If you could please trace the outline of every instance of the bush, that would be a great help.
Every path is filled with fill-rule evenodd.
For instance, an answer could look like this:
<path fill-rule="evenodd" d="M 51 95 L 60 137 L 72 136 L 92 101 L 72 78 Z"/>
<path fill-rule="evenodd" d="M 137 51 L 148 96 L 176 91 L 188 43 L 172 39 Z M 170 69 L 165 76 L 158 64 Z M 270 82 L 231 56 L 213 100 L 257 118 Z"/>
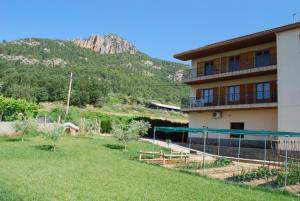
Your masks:
<path fill-rule="evenodd" d="M 27 119 L 33 117 L 37 116 L 38 109 L 37 105 L 21 99 L 7 98 L 0 96 L 0 120 L 3 121 L 10 121 Z"/>
<path fill-rule="evenodd" d="M 141 136 L 145 135 L 150 127 L 150 125 L 148 122 L 140 121 L 133 121 L 128 124 L 114 124 L 112 128 L 112 133 L 114 137 L 124 145 L 124 149 L 127 150 L 127 145 L 129 141 L 134 140 L 138 140 Z"/>

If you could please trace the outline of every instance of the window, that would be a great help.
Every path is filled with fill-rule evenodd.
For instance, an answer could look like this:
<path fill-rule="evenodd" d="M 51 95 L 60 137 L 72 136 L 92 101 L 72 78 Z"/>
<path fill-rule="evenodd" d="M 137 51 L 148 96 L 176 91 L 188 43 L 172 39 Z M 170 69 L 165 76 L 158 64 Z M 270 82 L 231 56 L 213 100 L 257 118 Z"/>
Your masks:
<path fill-rule="evenodd" d="M 236 102 L 240 100 L 240 86 L 229 86 L 228 89 L 228 101 L 231 102 Z"/>
<path fill-rule="evenodd" d="M 213 75 L 214 73 L 214 65 L 213 61 L 209 62 L 205 62 L 204 67 L 204 75 Z"/>
<path fill-rule="evenodd" d="M 204 89 L 203 92 L 203 96 L 204 102 L 205 104 L 209 104 L 213 102 L 213 89 Z"/>
<path fill-rule="evenodd" d="M 242 122 L 233 122 L 231 123 L 230 124 L 230 129 L 233 129 L 244 130 L 244 123 Z M 231 134 L 230 137 L 233 138 L 244 138 L 244 135 L 235 134 Z"/>
<path fill-rule="evenodd" d="M 255 66 L 258 67 L 266 66 L 270 65 L 271 61 L 270 60 L 270 54 L 269 50 L 263 50 L 265 51 L 260 51 L 256 53 L 255 62 Z"/>
<path fill-rule="evenodd" d="M 230 57 L 229 60 L 229 72 L 231 72 L 235 71 L 240 70 L 240 61 L 239 56 L 234 56 L 236 57 Z"/>
<path fill-rule="evenodd" d="M 266 100 L 270 99 L 270 83 L 268 82 L 264 82 L 266 83 L 260 83 L 256 84 L 256 99 L 259 100 Z"/>

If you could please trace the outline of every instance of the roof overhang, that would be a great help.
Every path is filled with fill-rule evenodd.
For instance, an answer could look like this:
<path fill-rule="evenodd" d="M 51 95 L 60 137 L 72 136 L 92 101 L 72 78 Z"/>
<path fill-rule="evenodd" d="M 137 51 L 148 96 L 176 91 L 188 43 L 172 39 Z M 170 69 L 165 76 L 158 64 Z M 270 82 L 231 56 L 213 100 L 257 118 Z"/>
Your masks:
<path fill-rule="evenodd" d="M 184 61 L 190 60 L 207 56 L 224 52 L 248 47 L 257 45 L 271 42 L 276 41 L 276 33 L 277 33 L 293 29 L 300 28 L 300 22 L 279 27 L 275 28 L 256 33 L 227 40 L 209 45 L 195 49 L 176 54 L 175 53 L 174 58 Z"/>

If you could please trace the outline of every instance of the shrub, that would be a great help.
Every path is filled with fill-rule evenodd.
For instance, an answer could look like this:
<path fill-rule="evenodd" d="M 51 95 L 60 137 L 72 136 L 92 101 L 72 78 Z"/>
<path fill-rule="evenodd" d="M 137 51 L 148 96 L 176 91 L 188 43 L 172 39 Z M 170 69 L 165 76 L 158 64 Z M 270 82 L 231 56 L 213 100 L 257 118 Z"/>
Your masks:
<path fill-rule="evenodd" d="M 38 132 L 38 127 L 37 123 L 33 120 L 24 120 L 20 121 L 21 120 L 15 122 L 14 126 L 17 132 L 20 132 L 21 134 L 22 141 L 24 141 L 24 137 L 28 135 L 36 135 Z"/>
<path fill-rule="evenodd" d="M 112 127 L 112 133 L 114 137 L 124 145 L 124 149 L 127 150 L 127 145 L 129 141 L 134 140 L 138 140 L 141 136 L 145 135 L 150 127 L 150 125 L 148 122 L 140 121 L 133 121 L 128 124 L 114 124 Z"/>
<path fill-rule="evenodd" d="M 20 99 L 8 98 L 6 98 L 2 96 L 0 96 L 0 120 L 3 121 L 11 121 L 30 118 L 36 116 L 38 111 L 38 108 L 36 104 L 28 102 L 28 101 Z"/>

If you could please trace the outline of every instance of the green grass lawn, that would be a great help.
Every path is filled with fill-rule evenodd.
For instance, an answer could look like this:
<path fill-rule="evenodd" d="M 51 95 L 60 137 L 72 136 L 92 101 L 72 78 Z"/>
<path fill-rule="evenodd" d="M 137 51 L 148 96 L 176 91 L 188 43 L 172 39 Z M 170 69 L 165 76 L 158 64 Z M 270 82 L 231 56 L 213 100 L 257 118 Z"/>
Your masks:
<path fill-rule="evenodd" d="M 299 198 L 278 191 L 264 190 L 260 190 L 250 187 L 240 186 L 185 173 L 178 172 L 160 167 L 139 162 L 133 159 L 137 150 L 151 150 L 152 145 L 140 142 L 132 142 L 129 146 L 129 151 L 124 151 L 119 149 L 115 140 L 108 137 L 86 138 L 79 138 L 65 137 L 59 142 L 57 152 L 48 151 L 46 146 L 48 143 L 38 137 L 30 138 L 24 142 L 8 140 L 7 138 L 0 138 L 0 200 L 3 201 L 75 201 L 120 200 L 120 201 L 131 200 L 207 200 L 213 201 L 256 200 L 264 201 L 269 200 L 291 201 Z"/>

